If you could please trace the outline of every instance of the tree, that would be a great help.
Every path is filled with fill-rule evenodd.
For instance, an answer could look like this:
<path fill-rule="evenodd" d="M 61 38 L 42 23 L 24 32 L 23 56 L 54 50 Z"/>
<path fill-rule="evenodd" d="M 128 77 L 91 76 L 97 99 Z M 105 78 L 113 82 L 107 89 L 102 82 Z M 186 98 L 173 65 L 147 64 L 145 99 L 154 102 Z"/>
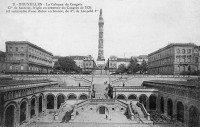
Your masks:
<path fill-rule="evenodd" d="M 80 67 L 77 66 L 74 60 L 69 57 L 60 57 L 58 60 L 58 64 L 60 65 L 62 70 L 69 73 L 75 72 L 78 73 L 81 71 Z"/>
<path fill-rule="evenodd" d="M 55 70 L 62 70 L 62 68 L 58 61 L 56 61 L 53 68 Z"/>
<path fill-rule="evenodd" d="M 146 71 L 147 73 L 148 67 L 148 66 L 145 60 L 143 60 L 141 64 L 141 72 L 145 73 Z"/>
<path fill-rule="evenodd" d="M 139 67 L 137 63 L 137 59 L 136 58 L 132 59 L 131 57 L 131 60 L 128 66 L 128 71 L 132 73 L 133 74 L 137 72 L 138 70 L 139 72 Z"/>
<path fill-rule="evenodd" d="M 117 70 L 117 73 L 125 73 L 126 72 L 126 68 L 124 64 L 120 64 Z"/>

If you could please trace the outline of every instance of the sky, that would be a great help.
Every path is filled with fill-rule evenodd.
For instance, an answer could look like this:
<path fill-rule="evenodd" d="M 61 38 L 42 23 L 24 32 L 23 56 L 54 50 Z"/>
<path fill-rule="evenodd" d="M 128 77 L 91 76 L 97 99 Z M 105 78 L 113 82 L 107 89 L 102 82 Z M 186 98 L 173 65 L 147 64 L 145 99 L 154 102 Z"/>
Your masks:
<path fill-rule="evenodd" d="M 52 14 L 11 14 L 5 13 L 6 8 L 14 2 L 16 3 L 21 2 L 31 2 L 38 3 L 36 2 L 49 3 L 79 3 L 85 6 L 92 6 L 92 8 L 98 10 L 103 9 L 104 27 L 104 55 L 107 60 L 109 56 L 114 55 L 120 57 L 125 57 L 127 58 L 131 56 L 146 55 L 163 47 L 170 43 L 194 43 L 200 46 L 200 0 L 58 0 L 0 0 L 0 50 L 5 52 L 5 41 L 28 41 L 43 48 L 48 51 L 53 53 L 53 55 L 67 56 L 72 55 L 92 55 L 96 60 L 98 53 L 98 25 L 99 11 L 91 13 L 66 13 L 60 14 L 56 13 Z"/>

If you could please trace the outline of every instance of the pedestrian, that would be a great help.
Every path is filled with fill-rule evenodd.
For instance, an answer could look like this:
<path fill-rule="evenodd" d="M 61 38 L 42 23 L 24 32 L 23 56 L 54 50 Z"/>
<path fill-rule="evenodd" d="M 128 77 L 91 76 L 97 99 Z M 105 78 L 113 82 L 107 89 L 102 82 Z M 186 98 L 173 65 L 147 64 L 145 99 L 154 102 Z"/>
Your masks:
<path fill-rule="evenodd" d="M 108 117 L 106 114 L 106 119 L 107 121 Z"/>

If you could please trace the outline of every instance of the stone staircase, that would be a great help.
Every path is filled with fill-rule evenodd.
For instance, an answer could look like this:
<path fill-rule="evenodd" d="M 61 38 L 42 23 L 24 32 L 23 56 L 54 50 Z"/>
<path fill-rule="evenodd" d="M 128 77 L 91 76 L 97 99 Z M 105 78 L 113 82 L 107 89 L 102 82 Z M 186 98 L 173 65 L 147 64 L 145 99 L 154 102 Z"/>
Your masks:
<path fill-rule="evenodd" d="M 95 95 L 95 99 L 106 99 L 105 92 L 106 94 L 105 88 L 106 90 L 107 85 L 103 84 L 95 84 L 94 87 Z"/>

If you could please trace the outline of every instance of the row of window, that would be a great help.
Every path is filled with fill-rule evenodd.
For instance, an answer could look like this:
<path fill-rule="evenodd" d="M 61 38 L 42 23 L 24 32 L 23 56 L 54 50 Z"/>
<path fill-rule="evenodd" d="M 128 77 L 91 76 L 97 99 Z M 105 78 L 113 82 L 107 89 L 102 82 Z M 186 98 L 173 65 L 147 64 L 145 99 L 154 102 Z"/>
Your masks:
<path fill-rule="evenodd" d="M 17 65 L 13 66 L 15 65 L 10 65 L 9 69 L 12 70 L 18 71 L 17 70 L 19 71 L 22 70 L 20 71 L 24 70 L 24 66 L 22 65 Z M 29 65 L 29 70 L 32 71 L 37 71 L 42 72 L 40 71 L 45 70 L 43 69 L 38 67 L 30 66 Z"/>
<path fill-rule="evenodd" d="M 8 54 L 6 58 L 8 61 L 24 61 L 25 59 L 25 54 L 21 53 L 22 54 Z"/>
<path fill-rule="evenodd" d="M 16 66 L 10 65 L 9 69 L 12 70 L 24 70 L 24 66 L 23 65 L 19 66 Z"/>
<path fill-rule="evenodd" d="M 9 51 L 12 52 L 24 52 L 24 47 L 9 47 Z"/>
<path fill-rule="evenodd" d="M 165 50 L 156 54 L 153 55 L 148 58 L 149 61 L 153 61 L 167 57 L 171 55 L 172 55 L 173 51 L 172 49 L 167 49 L 169 50 Z"/>
<path fill-rule="evenodd" d="M 42 52 L 42 51 L 37 50 L 29 47 L 29 52 L 31 53 L 35 53 L 35 54 L 43 56 L 47 58 L 51 58 L 51 56 L 47 54 Z"/>
<path fill-rule="evenodd" d="M 31 55 L 29 55 L 29 60 L 37 62 L 36 61 L 46 62 L 50 64 L 53 62 L 51 60 L 43 59 L 43 58 Z"/>
<path fill-rule="evenodd" d="M 114 67 L 115 68 L 117 66 L 116 63 L 110 63 L 110 67 Z"/>
<path fill-rule="evenodd" d="M 192 62 L 192 56 L 191 55 L 187 56 L 186 55 L 182 56 L 176 56 L 176 61 L 179 62 Z"/>
<path fill-rule="evenodd" d="M 153 67 L 161 65 L 171 64 L 173 60 L 171 59 L 173 58 L 167 58 L 169 59 L 165 59 L 153 62 L 149 63 L 149 67 Z"/>
<path fill-rule="evenodd" d="M 185 54 L 187 50 L 187 52 L 188 54 L 193 52 L 192 51 L 191 49 L 184 49 L 180 50 L 182 49 L 177 49 L 176 52 L 178 54 L 183 53 L 181 54 Z"/>
<path fill-rule="evenodd" d="M 173 69 L 173 68 L 169 66 L 164 66 L 166 67 L 162 67 L 151 69 L 149 70 L 150 74 L 168 74 L 172 73 Z"/>

